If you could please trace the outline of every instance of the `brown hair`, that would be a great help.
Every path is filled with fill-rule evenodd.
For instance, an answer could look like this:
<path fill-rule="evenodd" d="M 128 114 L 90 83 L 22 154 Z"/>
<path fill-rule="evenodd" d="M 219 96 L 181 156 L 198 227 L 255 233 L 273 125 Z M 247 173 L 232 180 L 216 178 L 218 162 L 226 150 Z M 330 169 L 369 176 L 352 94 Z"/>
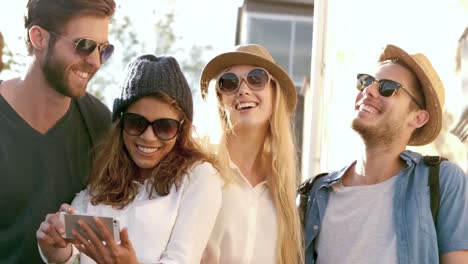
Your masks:
<path fill-rule="evenodd" d="M 92 205 L 103 204 L 111 205 L 121 209 L 133 201 L 137 194 L 138 188 L 134 181 L 139 178 L 138 168 L 131 158 L 123 142 L 122 131 L 119 118 L 114 124 L 101 144 L 97 147 L 97 154 L 93 172 L 90 178 L 89 189 L 91 197 L 91 201 Z M 175 100 L 161 92 L 151 95 L 162 101 L 171 105 L 183 117 L 184 121 L 177 137 L 176 142 L 173 148 L 160 162 L 153 170 L 150 177 L 152 184 L 149 198 L 153 198 L 153 190 L 160 196 L 168 195 L 172 186 L 174 183 L 176 188 L 180 187 L 183 177 L 193 165 L 199 162 L 209 162 L 216 168 L 218 168 L 214 155 L 207 152 L 198 144 L 192 136 L 192 124 Z"/>
<path fill-rule="evenodd" d="M 26 45 L 30 54 L 32 51 L 32 46 L 28 32 L 32 26 L 37 25 L 47 30 L 58 32 L 60 32 L 62 27 L 71 19 L 80 15 L 91 15 L 99 17 L 112 17 L 114 14 L 116 6 L 114 0 L 28 0 L 26 8 L 26 13 L 24 17 L 24 26 L 26 30 Z"/>

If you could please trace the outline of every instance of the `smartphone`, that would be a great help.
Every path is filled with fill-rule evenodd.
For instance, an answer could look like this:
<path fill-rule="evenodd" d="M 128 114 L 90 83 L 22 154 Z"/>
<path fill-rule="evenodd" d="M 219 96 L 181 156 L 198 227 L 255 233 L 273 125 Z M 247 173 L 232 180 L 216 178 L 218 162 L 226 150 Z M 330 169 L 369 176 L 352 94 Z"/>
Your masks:
<path fill-rule="evenodd" d="M 118 218 L 98 216 L 79 214 L 69 214 L 61 211 L 60 216 L 60 221 L 63 223 L 65 232 L 62 237 L 65 239 L 76 239 L 72 232 L 73 229 L 80 232 L 87 240 L 88 238 L 86 232 L 78 225 L 78 219 L 84 221 L 96 234 L 103 242 L 104 240 L 100 232 L 95 223 L 94 218 L 95 217 L 99 218 L 104 225 L 111 233 L 113 237 L 116 242 L 120 242 L 120 226 Z"/>

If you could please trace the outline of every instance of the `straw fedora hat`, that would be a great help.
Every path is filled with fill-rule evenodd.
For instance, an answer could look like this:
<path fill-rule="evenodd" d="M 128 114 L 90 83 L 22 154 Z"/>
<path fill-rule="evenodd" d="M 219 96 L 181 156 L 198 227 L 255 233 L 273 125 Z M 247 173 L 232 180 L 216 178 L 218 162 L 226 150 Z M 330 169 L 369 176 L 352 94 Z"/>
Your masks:
<path fill-rule="evenodd" d="M 260 67 L 265 69 L 276 79 L 279 84 L 286 99 L 288 112 L 294 112 L 297 102 L 297 98 L 296 89 L 293 82 L 285 70 L 282 69 L 275 61 L 268 51 L 262 46 L 254 44 L 249 44 L 245 45 L 241 45 L 234 47 L 234 50 L 219 55 L 210 60 L 203 70 L 201 76 L 201 91 L 203 98 L 206 98 L 209 82 L 217 77 L 222 71 L 231 66 L 245 64 Z"/>
<path fill-rule="evenodd" d="M 419 146 L 427 144 L 433 141 L 438 135 L 442 126 L 442 112 L 445 100 L 445 92 L 444 87 L 438 75 L 430 62 L 426 56 L 422 54 L 409 54 L 400 48 L 394 45 L 387 45 L 381 54 L 378 61 L 381 62 L 390 60 L 394 60 L 402 62 L 409 67 L 419 80 L 425 99 L 425 110 L 429 112 L 429 120 L 425 125 L 414 132 L 408 144 L 411 146 Z"/>

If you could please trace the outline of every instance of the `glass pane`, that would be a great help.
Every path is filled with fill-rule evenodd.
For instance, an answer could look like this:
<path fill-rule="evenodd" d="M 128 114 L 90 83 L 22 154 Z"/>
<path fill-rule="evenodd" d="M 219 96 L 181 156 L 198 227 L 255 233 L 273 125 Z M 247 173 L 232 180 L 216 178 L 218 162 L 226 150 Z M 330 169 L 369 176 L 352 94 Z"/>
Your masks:
<path fill-rule="evenodd" d="M 297 22 L 296 25 L 294 54 L 293 61 L 293 76 L 295 82 L 302 82 L 305 76 L 310 76 L 311 64 L 312 42 L 312 38 L 313 26 L 312 22 Z"/>
<path fill-rule="evenodd" d="M 289 56 L 291 33 L 291 21 L 285 21 L 260 18 L 251 18 L 248 38 L 248 42 L 262 45 L 268 50 L 275 60 L 284 70 L 288 71 L 289 67 Z"/>

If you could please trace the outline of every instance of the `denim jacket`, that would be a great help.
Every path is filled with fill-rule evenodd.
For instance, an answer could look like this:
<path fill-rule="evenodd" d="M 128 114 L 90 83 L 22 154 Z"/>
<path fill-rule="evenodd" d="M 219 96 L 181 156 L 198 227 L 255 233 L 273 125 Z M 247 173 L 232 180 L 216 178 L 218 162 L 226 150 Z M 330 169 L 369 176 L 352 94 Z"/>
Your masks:
<path fill-rule="evenodd" d="M 393 220 L 397 234 L 397 256 L 400 264 L 430 263 L 439 263 L 439 257 L 448 252 L 468 249 L 468 176 L 456 165 L 447 161 L 440 163 L 440 206 L 437 219 L 437 225 L 435 225 L 431 214 L 429 189 L 427 185 L 428 179 L 428 167 L 423 163 L 423 158 L 420 154 L 406 150 L 399 155 L 406 162 L 407 167 L 401 170 L 397 179 L 393 202 L 394 213 Z M 320 179 L 315 183 L 308 196 L 308 206 L 305 216 L 305 254 L 306 264 L 314 264 L 314 243 L 320 229 L 332 188 L 342 177 L 351 165 L 332 173 Z"/>

